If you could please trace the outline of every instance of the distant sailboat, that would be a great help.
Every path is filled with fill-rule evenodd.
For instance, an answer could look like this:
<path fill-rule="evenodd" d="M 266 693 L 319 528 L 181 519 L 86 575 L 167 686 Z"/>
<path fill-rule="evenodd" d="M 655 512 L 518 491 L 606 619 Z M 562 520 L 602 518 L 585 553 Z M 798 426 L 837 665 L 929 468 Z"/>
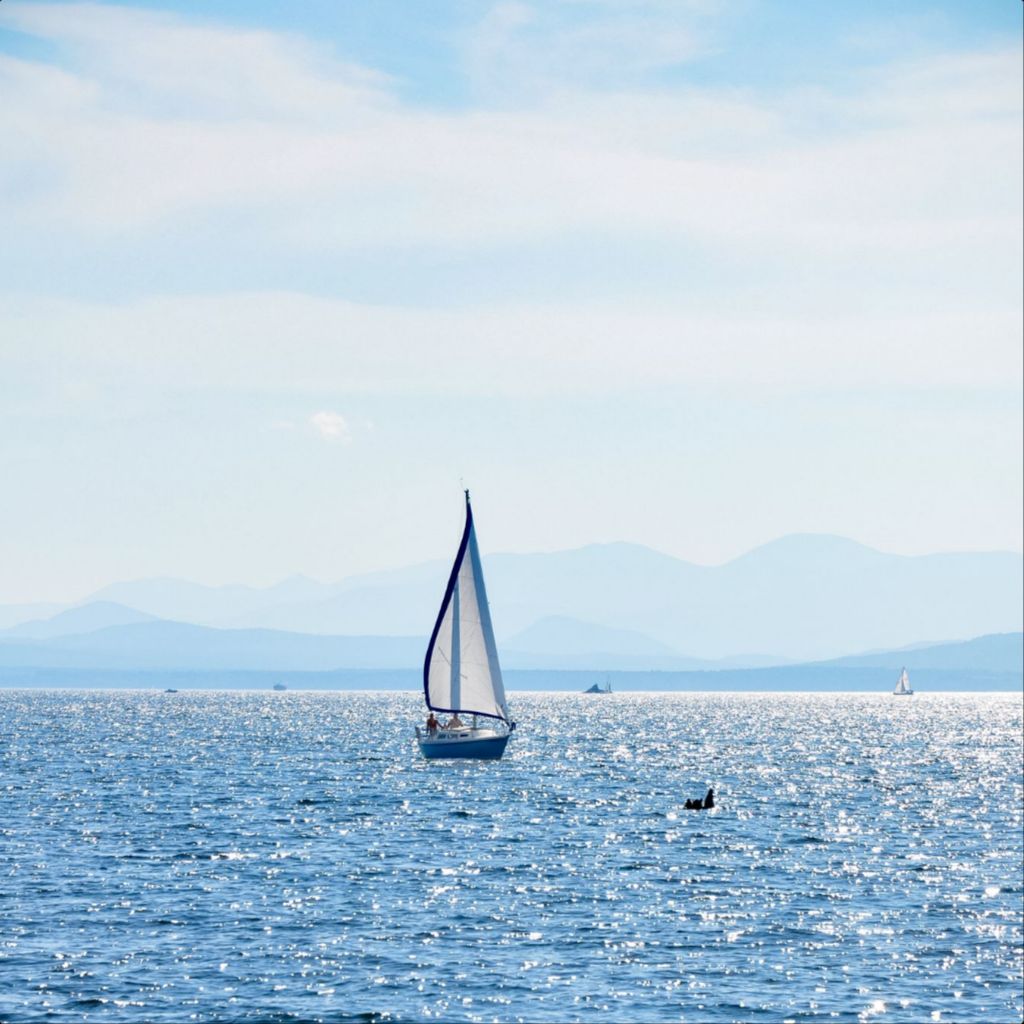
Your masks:
<path fill-rule="evenodd" d="M 469 496 L 466 490 L 466 517 L 464 531 L 425 657 L 424 668 L 424 689 L 426 705 L 430 712 L 427 728 L 416 728 L 416 735 L 422 754 L 429 759 L 456 758 L 497 759 L 502 756 L 515 725 L 508 711 L 487 600 Z M 444 725 L 435 719 L 434 712 L 453 716 Z M 471 724 L 465 725 L 460 716 L 468 716 Z"/>
<path fill-rule="evenodd" d="M 594 684 L 583 692 L 585 694 L 611 694 L 612 692 L 610 681 L 607 678 L 603 687 L 597 683 Z"/>
<path fill-rule="evenodd" d="M 913 690 L 910 684 L 908 674 L 905 668 L 903 668 L 900 676 L 895 686 L 893 693 L 895 695 L 913 695 Z"/>

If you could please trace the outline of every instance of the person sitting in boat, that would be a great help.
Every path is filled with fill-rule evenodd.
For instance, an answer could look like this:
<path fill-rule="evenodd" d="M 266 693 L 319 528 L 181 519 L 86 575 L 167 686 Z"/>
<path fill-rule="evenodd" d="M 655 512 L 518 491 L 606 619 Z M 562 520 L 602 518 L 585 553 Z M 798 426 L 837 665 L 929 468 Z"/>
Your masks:
<path fill-rule="evenodd" d="M 711 809 L 715 806 L 713 790 L 710 787 L 703 801 L 699 798 L 693 799 L 688 798 L 685 802 L 684 809 L 695 810 Z"/>
<path fill-rule="evenodd" d="M 464 726 L 457 713 L 453 713 L 445 728 L 449 730 L 463 728 Z"/>
<path fill-rule="evenodd" d="M 433 711 L 431 711 L 426 722 L 426 726 L 428 733 L 435 733 L 438 729 L 440 724 Z"/>

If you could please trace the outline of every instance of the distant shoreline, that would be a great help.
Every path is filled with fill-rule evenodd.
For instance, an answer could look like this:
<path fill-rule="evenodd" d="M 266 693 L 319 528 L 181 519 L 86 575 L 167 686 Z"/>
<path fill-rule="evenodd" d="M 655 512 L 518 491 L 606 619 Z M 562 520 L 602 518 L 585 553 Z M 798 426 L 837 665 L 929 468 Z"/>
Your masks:
<path fill-rule="evenodd" d="M 819 692 L 882 693 L 891 691 L 900 668 L 822 667 L 803 666 L 703 671 L 506 670 L 505 687 L 511 692 L 581 692 L 596 683 L 610 682 L 614 693 L 713 692 Z M 421 677 L 419 669 L 340 670 L 329 672 L 282 671 L 178 671 L 37 669 L 0 669 L 0 689 L 29 689 L 271 691 L 274 684 L 283 684 L 289 692 L 421 692 Z M 910 676 L 917 692 L 1024 692 L 1024 673 L 965 669 L 916 669 Z"/>
<path fill-rule="evenodd" d="M 170 691 L 151 687 L 122 687 L 16 686 L 0 685 L 0 693 L 48 693 L 61 692 L 147 694 L 174 696 L 178 694 L 266 694 L 276 696 L 321 694 L 361 694 L 366 695 L 389 694 L 402 694 L 422 699 L 422 691 L 372 689 L 291 689 L 282 693 L 263 689 L 215 687 L 181 687 Z M 661 690 L 631 690 L 618 691 L 610 696 L 678 696 L 683 695 L 728 696 L 775 696 L 798 695 L 867 696 L 872 694 L 883 697 L 892 696 L 891 691 L 867 690 L 828 691 L 824 690 L 701 690 L 697 689 Z M 943 690 L 915 691 L 914 696 L 924 698 L 931 696 L 1009 696 L 1021 693 L 1020 689 L 991 689 L 987 690 Z M 538 696 L 590 696 L 580 691 L 560 690 L 519 690 L 511 689 L 506 692 L 511 698 Z"/>

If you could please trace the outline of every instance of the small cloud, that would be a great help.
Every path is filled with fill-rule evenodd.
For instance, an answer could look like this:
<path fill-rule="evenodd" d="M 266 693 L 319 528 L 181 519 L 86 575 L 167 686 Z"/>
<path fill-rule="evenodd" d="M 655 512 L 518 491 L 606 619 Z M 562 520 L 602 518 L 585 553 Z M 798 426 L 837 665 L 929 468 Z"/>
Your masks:
<path fill-rule="evenodd" d="M 309 420 L 314 429 L 326 440 L 344 443 L 351 443 L 352 435 L 347 420 L 339 413 L 328 411 L 321 411 L 312 415 Z"/>

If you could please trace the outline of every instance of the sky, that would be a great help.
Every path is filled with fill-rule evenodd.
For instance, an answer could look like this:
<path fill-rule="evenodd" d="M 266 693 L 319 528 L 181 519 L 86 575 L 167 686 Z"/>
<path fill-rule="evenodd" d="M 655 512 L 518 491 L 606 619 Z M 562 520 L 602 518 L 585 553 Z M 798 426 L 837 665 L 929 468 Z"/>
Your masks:
<path fill-rule="evenodd" d="M 265 585 L 298 572 L 323 580 L 450 556 L 461 530 L 461 487 L 471 487 L 483 551 L 539 551 L 626 540 L 709 565 L 791 532 L 836 533 L 892 553 L 1022 549 L 1022 4 L 995 0 L 837 4 L 743 0 L 554 0 L 519 2 L 344 0 L 74 4 L 2 0 L 0 25 L 0 602 L 72 601 L 111 581 L 157 576 Z"/>

